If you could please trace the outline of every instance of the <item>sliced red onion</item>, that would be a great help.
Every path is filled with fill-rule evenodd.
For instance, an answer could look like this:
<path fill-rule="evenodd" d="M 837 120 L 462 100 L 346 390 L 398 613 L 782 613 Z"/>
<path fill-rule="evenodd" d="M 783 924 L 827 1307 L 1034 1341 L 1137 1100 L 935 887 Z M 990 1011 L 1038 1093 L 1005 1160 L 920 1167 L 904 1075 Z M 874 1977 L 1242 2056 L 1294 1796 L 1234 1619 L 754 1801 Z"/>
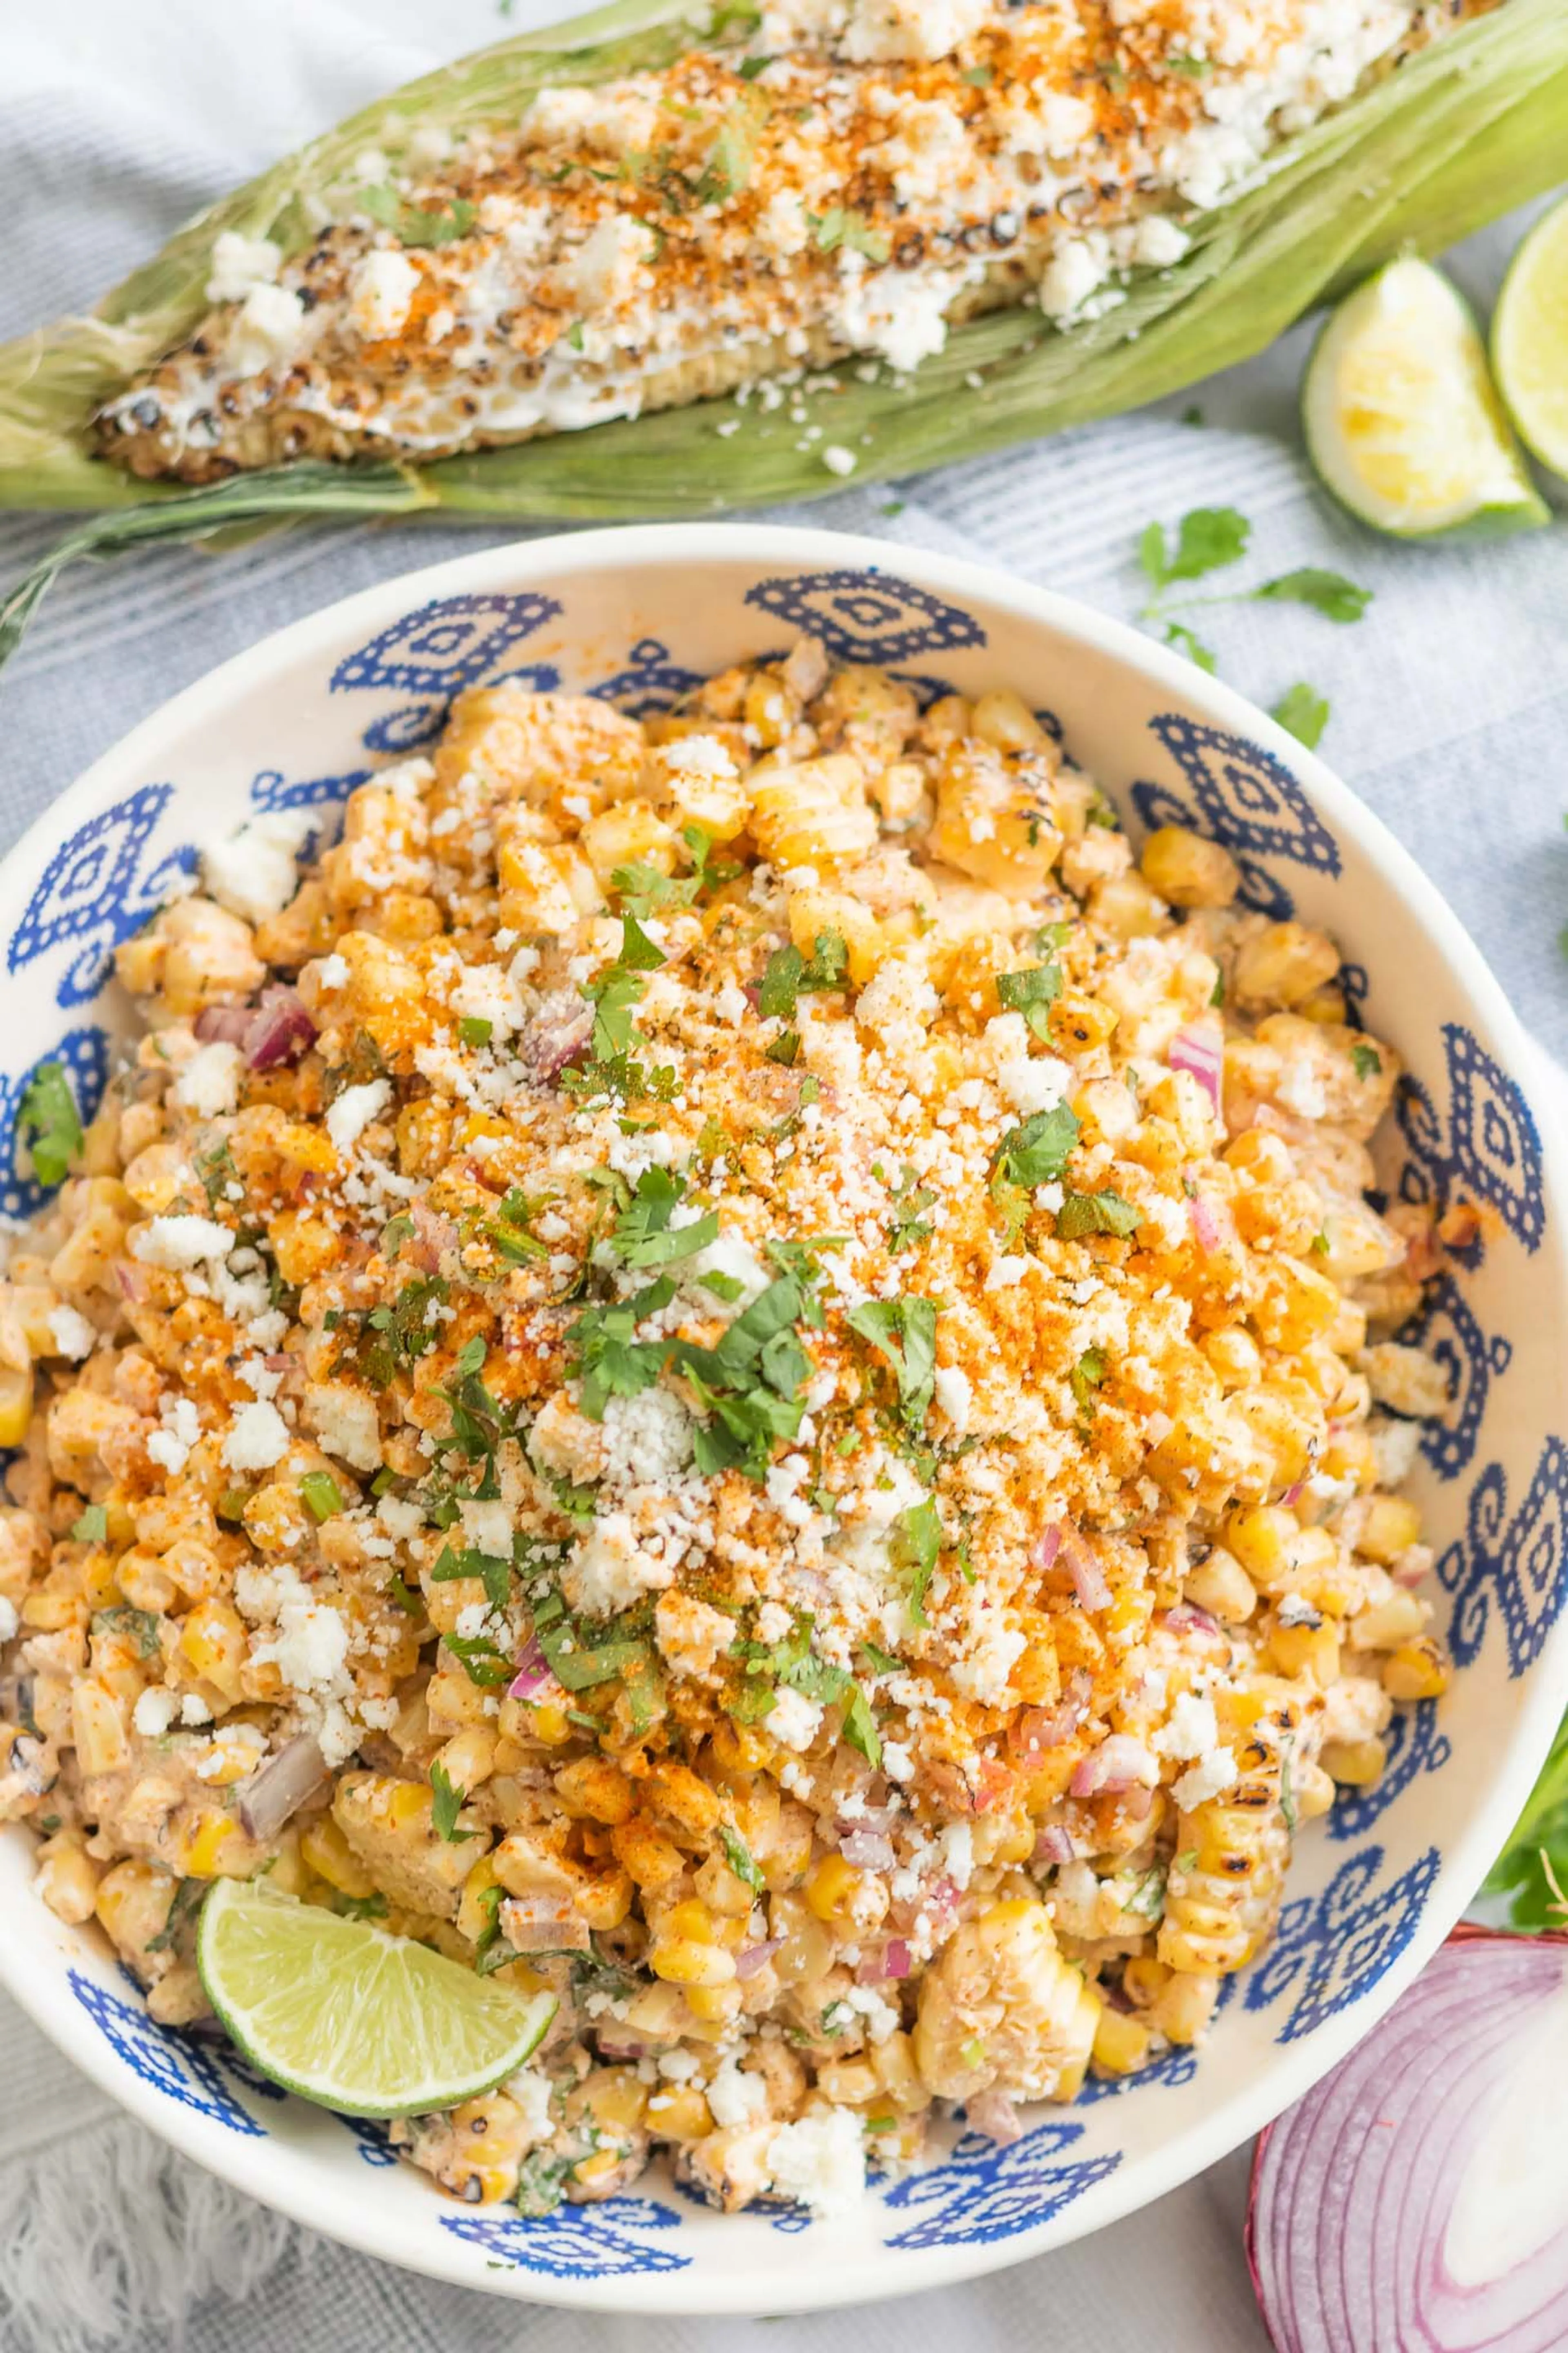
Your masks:
<path fill-rule="evenodd" d="M 1173 1606 L 1164 1613 L 1163 1622 L 1165 1628 L 1174 1634 L 1201 1633 L 1206 1636 L 1217 1636 L 1222 1631 L 1219 1623 L 1211 1614 L 1195 1605 L 1184 1601 Z"/>
<path fill-rule="evenodd" d="M 1297 1480 L 1282 1495 L 1279 1500 L 1282 1505 L 1288 1508 L 1293 1508 L 1299 1502 L 1304 1491 L 1305 1480 Z"/>
<path fill-rule="evenodd" d="M 1077 1850 L 1072 1837 L 1063 1825 L 1045 1825 L 1038 1831 L 1032 1858 L 1035 1862 L 1058 1865 L 1068 1863 L 1077 1859 Z"/>
<path fill-rule="evenodd" d="M 1098 1555 L 1088 1539 L 1072 1524 L 1065 1524 L 1061 1531 L 1060 1556 L 1068 1567 L 1079 1605 L 1088 1611 L 1102 1609 L 1110 1606 L 1113 1599 L 1112 1591 Z"/>
<path fill-rule="evenodd" d="M 1190 1217 L 1194 1238 L 1200 1250 L 1206 1253 L 1218 1247 L 1222 1240 L 1222 1232 L 1214 1209 L 1201 1194 L 1195 1194 L 1189 1202 Z"/>
<path fill-rule="evenodd" d="M 269 1841 L 329 1777 L 326 1763 L 316 1739 L 309 1734 L 298 1735 L 247 1780 L 237 1810 L 245 1832 L 260 1842 Z"/>
<path fill-rule="evenodd" d="M 507 1687 L 507 1696 L 527 1702 L 534 1700 L 554 1682 L 553 1673 L 535 1635 L 530 1640 L 517 1662 L 513 1678 Z"/>
<path fill-rule="evenodd" d="M 1060 1550 L 1062 1540 L 1061 1526 L 1053 1525 L 1043 1532 L 1037 1544 L 1034 1554 L 1034 1566 L 1043 1573 L 1052 1567 Z"/>
<path fill-rule="evenodd" d="M 897 1862 L 896 1852 L 889 1838 L 877 1832 L 857 1828 L 840 1838 L 839 1846 L 844 1860 L 857 1868 L 878 1872 L 892 1871 Z"/>
<path fill-rule="evenodd" d="M 744 1980 L 755 1975 L 769 1963 L 784 1940 L 781 1938 L 774 1938 L 745 1947 L 736 1956 L 735 1969 L 737 1978 Z"/>
<path fill-rule="evenodd" d="M 201 1043 L 222 1043 L 242 1047 L 254 1018 L 254 1008 L 248 1006 L 212 1006 L 202 1008 L 194 1025 L 194 1034 Z"/>
<path fill-rule="evenodd" d="M 1140 1787 L 1151 1789 L 1159 1780 L 1159 1765 L 1147 1746 L 1128 1734 L 1111 1734 L 1079 1762 L 1069 1785 L 1070 1794 L 1078 1799 L 1100 1794 L 1121 1794 Z"/>
<path fill-rule="evenodd" d="M 994 2085 L 965 2102 L 965 2121 L 971 2128 L 981 2133 L 1000 2147 L 1009 2147 L 1021 2137 L 1023 2129 L 1012 2094 Z"/>
<path fill-rule="evenodd" d="M 240 1042 L 249 1067 L 260 1072 L 297 1061 L 314 1041 L 319 1033 L 296 990 L 289 987 L 275 986 L 264 990 L 258 1003 L 249 1029 Z"/>
<path fill-rule="evenodd" d="M 1167 1056 L 1171 1069 L 1184 1071 L 1194 1077 L 1209 1099 L 1216 1115 L 1221 1112 L 1223 1075 L 1223 1024 L 1205 1019 L 1184 1026 L 1172 1039 Z"/>
<path fill-rule="evenodd" d="M 1255 2159 L 1247 2244 L 1259 2305 L 1278 2353 L 1318 2353 L 1342 2347 L 1359 2353 L 1471 2353 L 1483 2347 L 1543 2353 L 1568 2344 L 1568 2185 L 1558 2099 L 1568 1987 L 1568 1936 L 1460 1928 L 1354 2052 L 1260 2137 Z"/>
<path fill-rule="evenodd" d="M 588 1054 L 593 1030 L 592 1008 L 574 992 L 560 991 L 546 998 L 523 1029 L 519 1041 L 520 1056 L 538 1079 L 546 1082 L 555 1079 L 563 1070 L 581 1062 Z"/>

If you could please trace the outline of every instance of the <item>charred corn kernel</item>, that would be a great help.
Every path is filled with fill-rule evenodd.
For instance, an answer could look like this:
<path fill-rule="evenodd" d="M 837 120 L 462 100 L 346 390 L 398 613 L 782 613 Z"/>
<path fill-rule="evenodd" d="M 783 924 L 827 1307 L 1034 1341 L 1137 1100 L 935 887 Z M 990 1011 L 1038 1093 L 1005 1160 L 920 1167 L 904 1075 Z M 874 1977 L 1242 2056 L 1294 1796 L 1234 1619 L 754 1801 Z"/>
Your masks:
<path fill-rule="evenodd" d="M 336 1820 L 326 1813 L 317 1817 L 300 1834 L 300 1857 L 317 1875 L 344 1894 L 362 1901 L 376 1893 L 374 1880 L 355 1854 Z"/>
<path fill-rule="evenodd" d="M 470 1793 L 491 1776 L 496 1744 L 494 1735 L 488 1727 L 474 1725 L 458 1734 L 445 1743 L 439 1754 L 439 1760 L 451 1784 Z"/>
<path fill-rule="evenodd" d="M 878 919 L 847 892 L 810 889 L 791 892 L 788 903 L 788 920 L 793 944 L 810 962 L 819 937 L 835 934 L 847 944 L 848 980 L 858 987 L 868 983 L 888 955 L 889 944 Z"/>
<path fill-rule="evenodd" d="M 1278 1625 L 1270 1631 L 1266 1646 L 1266 1662 L 1278 1672 L 1291 1677 L 1309 1677 L 1324 1690 L 1338 1678 L 1340 1671 L 1340 1644 L 1337 1633 L 1325 1622 L 1315 1627 L 1307 1624 Z"/>
<path fill-rule="evenodd" d="M 1334 986 L 1316 989 L 1310 995 L 1298 1002 L 1294 1008 L 1299 1017 L 1329 1028 L 1344 1026 L 1348 1019 L 1347 1001 L 1342 990 Z"/>
<path fill-rule="evenodd" d="M 825 1923 L 847 1922 L 851 1918 L 854 1902 L 865 1880 L 865 1873 L 845 1861 L 841 1854 L 826 1856 L 811 1873 L 805 1885 L 805 1901 L 817 1919 Z"/>
<path fill-rule="evenodd" d="M 928 785 L 927 770 L 917 761 L 910 760 L 892 763 L 873 778 L 868 787 L 868 797 L 885 826 L 897 828 L 907 824 L 919 813 Z"/>
<path fill-rule="evenodd" d="M 1121 2075 L 1134 2073 L 1147 2062 L 1152 2042 L 1152 2030 L 1142 2018 L 1114 2010 L 1108 2005 L 1100 2010 L 1096 2024 L 1092 2051 L 1092 2062 L 1104 2074 Z"/>
<path fill-rule="evenodd" d="M 1375 1450 L 1368 1433 L 1362 1428 L 1339 1429 L 1327 1440 L 1319 1464 L 1325 1476 L 1336 1482 L 1352 1481 L 1363 1492 L 1375 1486 L 1381 1474 Z"/>
<path fill-rule="evenodd" d="M 688 1988 L 720 1988 L 734 1980 L 736 1971 L 734 1957 L 719 1946 L 677 1937 L 653 1944 L 648 1952 L 648 1966 L 662 1981 Z"/>
<path fill-rule="evenodd" d="M 648 2091 L 630 2067 L 614 2067 L 601 2070 L 590 2076 L 582 2092 L 582 2107 L 599 2126 L 612 2130 L 633 2131 L 641 2127 L 647 2109 Z"/>
<path fill-rule="evenodd" d="M 818 2063 L 816 2088 L 830 2102 L 842 2106 L 860 2106 L 877 2097 L 879 2088 L 879 2076 L 868 2059 L 858 2057 L 851 2059 L 829 2060 Z"/>
<path fill-rule="evenodd" d="M 1242 1388 L 1258 1379 L 1263 1361 L 1257 1342 L 1238 1326 L 1230 1326 L 1207 1334 L 1202 1342 L 1203 1351 L 1226 1390 Z"/>
<path fill-rule="evenodd" d="M 1102 1000 L 1066 989 L 1048 1009 L 1047 1023 L 1050 1042 L 1058 1051 L 1082 1054 L 1105 1042 L 1117 1026 L 1118 1013 Z"/>
<path fill-rule="evenodd" d="M 1152 891 L 1170 904 L 1185 909 L 1229 906 L 1239 887 L 1239 871 L 1233 858 L 1223 847 L 1181 827 L 1168 826 L 1152 832 L 1145 842 L 1140 862 L 1143 875 Z"/>
<path fill-rule="evenodd" d="M 631 1912 L 635 1891 L 629 1873 L 617 1867 L 610 1867 L 584 1880 L 575 1894 L 576 1908 L 593 1931 L 605 1934 L 622 1926 Z"/>
<path fill-rule="evenodd" d="M 1421 1519 L 1417 1507 L 1405 1496 L 1377 1493 L 1370 1500 L 1354 1549 L 1381 1566 L 1389 1567 L 1421 1537 Z"/>
<path fill-rule="evenodd" d="M 745 690 L 742 706 L 746 726 L 754 741 L 765 750 L 776 749 L 800 723 L 802 712 L 798 698 L 777 678 L 763 672 L 752 677 Z"/>
<path fill-rule="evenodd" d="M 1163 928 L 1167 912 L 1141 873 L 1131 871 L 1097 884 L 1090 895 L 1087 911 L 1092 919 L 1115 938 L 1127 941 L 1152 935 Z"/>
<path fill-rule="evenodd" d="M 123 1717 L 119 1704 L 100 1682 L 84 1679 L 77 1683 L 70 1696 L 72 1737 L 80 1771 L 87 1777 L 121 1770 L 129 1759 L 129 1746 Z"/>
<path fill-rule="evenodd" d="M 585 2189 L 591 2190 L 613 2179 L 618 2172 L 623 2160 L 619 2151 L 606 2147 L 583 2159 L 572 2168 L 573 2178 Z"/>
<path fill-rule="evenodd" d="M 1340 1294 L 1331 1278 L 1300 1261 L 1283 1258 L 1276 1261 L 1269 1282 L 1253 1306 L 1252 1320 L 1261 1338 L 1271 1347 L 1294 1353 L 1306 1348 L 1330 1330 L 1337 1314 Z"/>
<path fill-rule="evenodd" d="M 1006 689 L 982 693 L 973 705 L 970 732 L 1003 752 L 1039 749 L 1049 741 L 1038 721 L 1019 694 Z"/>
<path fill-rule="evenodd" d="M 68 1924 L 79 1925 L 94 1915 L 99 1884 L 99 1870 L 79 1846 L 52 1842 L 40 1855 L 34 1884 L 49 1910 Z"/>
<path fill-rule="evenodd" d="M 1324 1770 L 1337 1785 L 1357 1788 L 1370 1787 L 1379 1779 L 1386 1765 L 1386 1746 L 1381 1738 L 1373 1737 L 1354 1742 L 1331 1742 L 1324 1745 L 1320 1760 Z"/>
<path fill-rule="evenodd" d="M 1265 925 L 1262 931 L 1245 939 L 1237 949 L 1233 973 L 1234 991 L 1237 1005 L 1250 1007 L 1294 1007 L 1333 980 L 1340 968 L 1340 953 L 1327 935 L 1289 921 Z"/>
<path fill-rule="evenodd" d="M 1188 2045 L 1199 2040 L 1208 2027 L 1217 2002 L 1220 1982 L 1218 1976 L 1198 1972 L 1173 1972 L 1148 2011 L 1149 2023 L 1173 2043 Z"/>
<path fill-rule="evenodd" d="M 1023 1863 L 1032 1856 L 1037 1835 L 1034 1820 L 1026 1815 L 1000 1823 L 989 1848 L 988 1861 L 998 1865 Z"/>
<path fill-rule="evenodd" d="M 1124 1964 L 1121 1981 L 1122 1990 L 1139 2009 L 1145 2009 L 1155 2000 L 1172 1979 L 1173 1974 L 1167 1966 L 1146 1955 L 1133 1955 Z"/>
<path fill-rule="evenodd" d="M 663 1915 L 659 1924 L 661 1936 L 681 1940 L 713 1941 L 714 1916 L 703 1902 L 688 1900 L 675 1905 Z"/>
<path fill-rule="evenodd" d="M 722 1717 L 711 1733 L 710 1745 L 716 1762 L 726 1771 L 745 1774 L 754 1773 L 765 1763 L 772 1753 L 772 1746 L 767 1737 L 754 1727 Z"/>
<path fill-rule="evenodd" d="M 900 2029 L 871 2046 L 868 2055 L 882 2094 L 902 2111 L 913 2113 L 930 2105 L 932 2095 L 920 2076 L 910 2036 Z"/>
<path fill-rule="evenodd" d="M 1257 1607 L 1258 1590 L 1235 1555 L 1220 1546 L 1215 1546 L 1202 1562 L 1189 1571 L 1184 1582 L 1184 1596 L 1197 1607 L 1205 1609 L 1225 1625 L 1245 1623 Z"/>
<path fill-rule="evenodd" d="M 630 1819 L 636 1806 L 632 1786 L 625 1772 L 597 1756 L 563 1764 L 554 1774 L 553 1786 L 563 1810 L 572 1817 L 615 1826 Z"/>
<path fill-rule="evenodd" d="M 682 2142 L 700 2140 L 714 2128 L 714 2120 L 705 2094 L 694 2084 L 661 2085 L 648 2098 L 646 2121 L 650 2130 L 662 2139 Z"/>
<path fill-rule="evenodd" d="M 738 1877 L 721 1855 L 710 1855 L 700 1867 L 696 1875 L 699 1894 L 713 1913 L 727 1919 L 742 1919 L 750 1913 L 755 1899 L 752 1888 Z"/>
<path fill-rule="evenodd" d="M 139 1956 L 165 1926 L 177 1883 L 171 1872 L 137 1859 L 127 1859 L 110 1866 L 98 1883 L 93 1905 L 97 1917 L 117 1949 L 126 1957 Z"/>
<path fill-rule="evenodd" d="M 232 1786 L 256 1771 L 264 1753 L 255 1743 L 241 1737 L 237 1727 L 232 1732 L 221 1732 L 208 1740 L 194 1761 L 194 1768 L 204 1786 L 217 1788 Z"/>
<path fill-rule="evenodd" d="M 1230 1514 L 1226 1529 L 1227 1547 L 1257 1586 L 1267 1591 L 1283 1585 L 1289 1577 L 1292 1549 L 1301 1532 L 1295 1514 L 1284 1506 L 1267 1504 L 1241 1508 Z"/>
<path fill-rule="evenodd" d="M 528 1706 L 525 1711 L 529 1736 L 536 1743 L 550 1747 L 563 1746 L 573 1737 L 573 1728 L 563 1705 L 553 1703 L 539 1703 Z"/>
<path fill-rule="evenodd" d="M 0 1365 L 0 1447 L 19 1447 L 26 1438 L 32 1415 L 33 1380 L 32 1370 Z"/>
<path fill-rule="evenodd" d="M 689 2018 L 683 2022 L 682 2032 L 715 2042 L 723 2040 L 726 2028 L 740 2015 L 743 1999 L 742 1987 L 731 1981 L 721 1986 L 688 1987 L 683 1997 Z"/>
<path fill-rule="evenodd" d="M 668 877 L 675 869 L 677 838 L 675 830 L 647 801 L 631 800 L 613 805 L 588 820 L 580 836 L 584 852 L 602 889 L 609 890 L 616 870 L 640 864 Z"/>
<path fill-rule="evenodd" d="M 680 1880 L 686 1868 L 685 1857 L 675 1842 L 639 1816 L 610 1831 L 612 1852 L 641 1889 L 656 1897 Z"/>
<path fill-rule="evenodd" d="M 1294 1800 L 1299 1820 L 1305 1820 L 1315 1819 L 1329 1810 L 1334 1802 L 1335 1785 L 1331 1777 L 1317 1763 L 1299 1764 L 1293 1778 Z"/>
<path fill-rule="evenodd" d="M 808 865 L 819 872 L 865 856 L 878 836 L 876 818 L 866 800 L 864 776 L 859 762 L 848 754 L 836 754 L 795 764 L 760 763 L 747 780 L 752 793 L 751 830 L 764 858 L 784 871 Z"/>
<path fill-rule="evenodd" d="M 239 1825 L 229 1815 L 205 1809 L 180 1824 L 173 1842 L 175 1858 L 183 1876 L 210 1878 L 230 1870 L 246 1871 L 251 1867 Z"/>
<path fill-rule="evenodd" d="M 247 1647 L 247 1634 L 243 1621 L 231 1604 L 214 1599 L 197 1603 L 183 1620 L 177 1648 L 179 1654 L 200 1678 L 214 1684 L 230 1702 L 238 1700 L 240 1675 Z"/>
<path fill-rule="evenodd" d="M 1384 1687 L 1394 1700 L 1404 1702 L 1437 1698 L 1448 1689 L 1453 1672 L 1434 1640 L 1427 1638 L 1400 1645 L 1387 1659 L 1381 1673 Z"/>
<path fill-rule="evenodd" d="M 341 1252 L 341 1238 L 335 1228 L 304 1209 L 289 1209 L 270 1220 L 268 1230 L 272 1250 L 283 1281 L 299 1287 L 337 1264 Z"/>
<path fill-rule="evenodd" d="M 1378 1602 L 1359 1612 L 1352 1621 L 1349 1638 L 1357 1649 L 1394 1651 L 1423 1635 L 1429 1618 L 1429 1608 L 1412 1591 L 1398 1588 Z"/>

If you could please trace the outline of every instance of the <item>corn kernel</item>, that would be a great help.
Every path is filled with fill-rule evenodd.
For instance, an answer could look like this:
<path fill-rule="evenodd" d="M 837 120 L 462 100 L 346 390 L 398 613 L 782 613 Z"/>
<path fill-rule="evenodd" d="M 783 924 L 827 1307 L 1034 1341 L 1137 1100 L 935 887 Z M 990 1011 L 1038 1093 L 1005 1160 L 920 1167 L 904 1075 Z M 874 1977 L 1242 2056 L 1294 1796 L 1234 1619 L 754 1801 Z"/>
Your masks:
<path fill-rule="evenodd" d="M 1239 889 L 1239 871 L 1233 858 L 1220 844 L 1206 840 L 1185 828 L 1168 826 L 1155 830 L 1145 842 L 1140 862 L 1144 878 L 1152 891 L 1170 904 L 1185 909 L 1228 906 Z"/>
<path fill-rule="evenodd" d="M 653 1945 L 647 1956 L 649 1968 L 663 1981 L 689 1988 L 720 1988 L 735 1979 L 735 1959 L 720 1947 L 679 1937 Z"/>
<path fill-rule="evenodd" d="M 337 1821 L 329 1814 L 321 1814 L 300 1833 L 300 1852 L 313 1873 L 342 1893 L 360 1901 L 375 1894 L 375 1883 L 353 1852 Z"/>
<path fill-rule="evenodd" d="M 1434 1641 L 1428 1638 L 1402 1645 L 1386 1661 L 1381 1675 L 1384 1690 L 1396 1701 L 1405 1702 L 1441 1697 L 1452 1681 L 1452 1671 Z"/>
<path fill-rule="evenodd" d="M 1384 1567 L 1392 1566 L 1406 1549 L 1420 1540 L 1422 1520 L 1417 1507 L 1404 1495 L 1378 1494 L 1371 1497 L 1355 1548 L 1363 1556 Z"/>
<path fill-rule="evenodd" d="M 811 1873 L 805 1886 L 805 1900 L 813 1914 L 825 1924 L 848 1921 L 855 1897 L 866 1875 L 837 1854 L 826 1857 Z"/>
<path fill-rule="evenodd" d="M 1106 2007 L 1100 2010 L 1095 2028 L 1092 2053 L 1094 2063 L 1108 2075 L 1121 2075 L 1133 2073 L 1146 2063 L 1152 2041 L 1151 2028 L 1141 2018 Z"/>
<path fill-rule="evenodd" d="M 1373 1737 L 1355 1742 L 1331 1742 L 1325 1745 L 1320 1759 L 1323 1768 L 1336 1784 L 1354 1788 L 1370 1787 L 1379 1779 L 1386 1765 L 1386 1746 L 1381 1738 Z"/>

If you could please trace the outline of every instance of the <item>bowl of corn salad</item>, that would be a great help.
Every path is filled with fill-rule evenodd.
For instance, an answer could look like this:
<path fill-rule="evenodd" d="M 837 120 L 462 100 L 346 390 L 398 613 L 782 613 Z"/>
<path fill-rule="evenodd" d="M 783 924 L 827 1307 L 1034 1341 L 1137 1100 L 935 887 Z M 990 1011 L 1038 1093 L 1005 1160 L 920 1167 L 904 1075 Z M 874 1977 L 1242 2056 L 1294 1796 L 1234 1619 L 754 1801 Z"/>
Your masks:
<path fill-rule="evenodd" d="M 493 2292 L 622 2309 L 779 2310 L 939 2284 L 1091 2230 L 1198 2170 L 1300 2094 L 1370 2025 L 1457 1917 L 1511 1821 L 1561 1710 L 1564 1669 L 1563 1255 L 1531 1051 L 1456 919 L 1343 785 L 1229 690 L 1083 607 L 969 565 L 823 533 L 679 527 L 506 547 L 390 583 L 286 630 L 174 701 L 65 795 L 0 874 L 9 1029 L 0 1334 L 0 1800 L 5 1983 L 86 2070 L 188 2154 L 364 2250 Z M 247 1903 L 357 1968 L 419 1948 L 426 2040 L 477 1983 L 541 2022 L 527 2059 L 444 2105 L 354 2097 L 361 2025 L 324 2010 L 312 2099 L 225 1999 L 213 1923 Z"/>

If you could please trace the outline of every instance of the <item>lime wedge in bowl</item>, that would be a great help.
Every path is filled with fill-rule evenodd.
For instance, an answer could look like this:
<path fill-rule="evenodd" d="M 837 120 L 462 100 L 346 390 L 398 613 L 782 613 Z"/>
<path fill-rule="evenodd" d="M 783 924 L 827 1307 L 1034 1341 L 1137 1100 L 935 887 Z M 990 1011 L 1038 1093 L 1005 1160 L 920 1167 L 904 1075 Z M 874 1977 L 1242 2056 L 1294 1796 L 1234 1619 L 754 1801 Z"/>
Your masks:
<path fill-rule="evenodd" d="M 557 2006 L 550 1994 L 521 1995 L 420 1944 L 303 1903 L 267 1885 L 225 1879 L 216 1882 L 204 1903 L 195 1956 L 204 1988 L 220 2021 L 246 2057 L 283 2087 L 340 2112 L 367 2117 L 386 2117 L 447 2108 L 490 2089 L 524 2063 L 544 2035 Z"/>
<path fill-rule="evenodd" d="M 1491 342 L 1492 364 L 1504 402 L 1521 439 L 1540 461 L 1555 474 L 1568 479 L 1568 198 L 1562 200 L 1541 219 L 1523 240 L 1508 271 L 1494 316 Z"/>
<path fill-rule="evenodd" d="M 1394 260 L 1346 298 L 1329 319 L 1310 361 L 1303 389 L 1303 422 L 1311 461 L 1332 495 L 1371 528 L 1403 539 L 1500 533 L 1545 523 L 1551 516 L 1534 488 L 1489 372 L 1484 346 L 1468 307 L 1446 278 L 1417 258 Z"/>

